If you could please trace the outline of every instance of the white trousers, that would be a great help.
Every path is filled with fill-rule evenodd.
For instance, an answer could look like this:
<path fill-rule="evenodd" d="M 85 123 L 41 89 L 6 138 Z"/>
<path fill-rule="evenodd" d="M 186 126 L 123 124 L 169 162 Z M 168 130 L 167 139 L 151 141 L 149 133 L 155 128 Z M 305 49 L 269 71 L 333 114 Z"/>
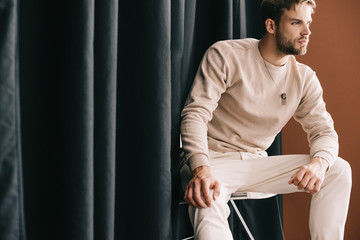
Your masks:
<path fill-rule="evenodd" d="M 219 198 L 213 202 L 211 207 L 198 209 L 189 205 L 189 212 L 190 220 L 193 225 L 196 239 L 201 240 L 227 240 L 233 239 L 227 220 L 230 210 L 227 204 L 232 193 L 237 192 L 249 192 L 279 194 L 286 194 L 300 191 L 296 186 L 288 184 L 290 177 L 302 166 L 310 162 L 310 155 L 284 155 L 268 157 L 239 152 L 221 153 L 210 151 L 210 157 L 211 171 L 214 176 L 221 184 L 221 192 Z M 343 239 L 344 233 L 344 228 L 347 216 L 352 181 L 350 165 L 342 159 L 338 158 L 326 174 L 320 191 L 312 196 L 309 223 L 311 240 L 338 240 Z M 186 164 L 181 168 L 182 186 L 184 190 L 191 177 L 190 170 Z"/>

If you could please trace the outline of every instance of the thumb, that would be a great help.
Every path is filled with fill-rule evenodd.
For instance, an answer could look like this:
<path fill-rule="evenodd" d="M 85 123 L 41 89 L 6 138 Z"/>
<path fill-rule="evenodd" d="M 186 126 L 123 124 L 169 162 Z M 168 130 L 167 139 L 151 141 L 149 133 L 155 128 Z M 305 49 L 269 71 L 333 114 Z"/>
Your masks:
<path fill-rule="evenodd" d="M 213 186 L 213 191 L 214 189 L 213 194 L 213 199 L 215 200 L 219 197 L 220 193 L 220 183 L 216 181 Z"/>

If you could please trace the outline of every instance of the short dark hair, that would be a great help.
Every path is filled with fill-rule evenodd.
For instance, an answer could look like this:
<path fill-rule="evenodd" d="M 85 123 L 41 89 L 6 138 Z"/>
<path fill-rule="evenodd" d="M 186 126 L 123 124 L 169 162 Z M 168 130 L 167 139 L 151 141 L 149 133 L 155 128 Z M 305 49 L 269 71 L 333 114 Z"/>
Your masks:
<path fill-rule="evenodd" d="M 263 0 L 260 7 L 260 11 L 262 23 L 263 33 L 264 34 L 266 33 L 265 22 L 269 18 L 275 21 L 276 26 L 279 22 L 283 14 L 285 9 L 289 10 L 297 4 L 303 3 L 304 2 L 310 5 L 313 9 L 317 6 L 314 0 Z"/>

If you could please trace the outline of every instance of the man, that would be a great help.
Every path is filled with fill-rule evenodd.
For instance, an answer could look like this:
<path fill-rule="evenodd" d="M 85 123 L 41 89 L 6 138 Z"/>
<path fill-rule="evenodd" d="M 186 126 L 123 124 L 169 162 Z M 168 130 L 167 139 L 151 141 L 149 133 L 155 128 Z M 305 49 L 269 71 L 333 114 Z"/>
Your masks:
<path fill-rule="evenodd" d="M 338 138 L 333 125 L 333 120 L 326 110 L 321 87 L 316 75 L 308 66 L 298 63 L 293 55 L 301 55 L 306 54 L 315 2 L 311 0 L 264 0 L 261 9 L 265 30 L 261 40 L 249 39 L 221 41 L 211 46 L 205 54 L 198 70 L 193 86 L 182 113 L 181 135 L 184 153 L 183 159 L 186 164 L 182 167 L 182 178 L 185 183 L 185 200 L 189 205 L 189 212 L 197 240 L 217 240 L 232 239 L 227 220 L 229 213 L 227 202 L 231 194 L 237 191 L 276 194 L 283 194 L 302 191 L 312 194 L 309 224 L 312 239 L 330 240 L 343 238 L 351 187 L 351 169 L 347 162 L 338 157 Z M 266 150 L 292 116 L 300 123 L 307 134 L 310 147 L 310 155 L 267 156 Z"/>

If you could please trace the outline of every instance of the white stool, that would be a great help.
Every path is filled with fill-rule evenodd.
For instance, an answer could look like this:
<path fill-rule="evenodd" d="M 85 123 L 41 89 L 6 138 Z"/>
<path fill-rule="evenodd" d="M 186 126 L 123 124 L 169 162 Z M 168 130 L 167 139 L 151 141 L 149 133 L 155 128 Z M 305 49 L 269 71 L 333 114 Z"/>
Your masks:
<path fill-rule="evenodd" d="M 247 199 L 247 193 L 245 192 L 239 192 L 241 193 L 236 193 L 232 194 L 231 199 L 230 197 L 230 202 L 234 209 L 245 230 L 251 240 L 254 240 L 254 238 L 244 219 L 241 214 L 239 210 L 234 201 L 234 200 L 238 200 Z"/>

